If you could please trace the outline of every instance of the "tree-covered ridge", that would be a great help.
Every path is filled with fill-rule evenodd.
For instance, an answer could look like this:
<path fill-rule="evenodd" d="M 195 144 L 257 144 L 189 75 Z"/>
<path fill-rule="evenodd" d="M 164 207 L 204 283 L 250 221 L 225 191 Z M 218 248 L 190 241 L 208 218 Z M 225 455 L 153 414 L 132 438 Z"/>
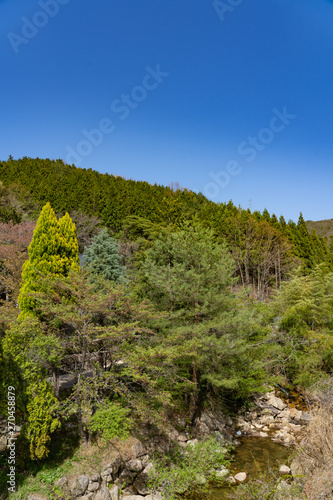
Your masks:
<path fill-rule="evenodd" d="M 309 234 L 302 215 L 297 224 L 292 221 L 286 222 L 282 215 L 278 220 L 275 214 L 270 215 L 265 208 L 262 213 L 239 209 L 230 201 L 226 203 L 215 203 L 202 196 L 186 189 L 159 186 L 140 181 L 127 180 L 121 177 L 100 173 L 91 169 L 84 169 L 64 164 L 62 160 L 36 159 L 25 157 L 18 160 L 10 159 L 6 162 L 0 162 L 0 179 L 3 184 L 0 194 L 0 219 L 4 222 L 11 220 L 16 223 L 23 220 L 28 208 L 16 203 L 7 202 L 11 199 L 26 199 L 27 193 L 41 207 L 48 201 L 59 215 L 68 211 L 78 226 L 74 212 L 96 217 L 103 225 L 111 229 L 116 235 L 132 241 L 142 237 L 154 240 L 161 227 L 173 226 L 178 227 L 185 221 L 196 219 L 212 229 L 219 240 L 226 238 L 237 263 L 237 272 L 243 284 L 253 284 L 260 294 L 267 293 L 268 287 L 274 284 L 278 286 L 296 261 L 306 269 L 313 269 L 315 265 L 325 261 L 332 269 L 333 257 L 326 240 L 315 233 Z M 31 213 L 36 212 L 36 207 L 31 200 Z M 26 196 L 21 196 L 24 188 Z M 155 235 L 149 234 L 152 230 Z"/>

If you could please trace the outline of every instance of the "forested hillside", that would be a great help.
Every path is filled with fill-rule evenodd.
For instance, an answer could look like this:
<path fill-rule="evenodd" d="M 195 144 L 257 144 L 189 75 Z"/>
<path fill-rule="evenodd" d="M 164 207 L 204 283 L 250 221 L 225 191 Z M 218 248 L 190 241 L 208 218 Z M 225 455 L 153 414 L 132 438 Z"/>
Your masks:
<path fill-rule="evenodd" d="M 301 214 L 297 224 L 292 221 L 286 222 L 283 216 L 278 219 L 275 214 L 270 215 L 266 209 L 262 213 L 246 211 L 234 206 L 232 202 L 217 204 L 208 200 L 201 194 L 197 194 L 180 187 L 175 188 L 151 185 L 146 182 L 138 182 L 75 167 L 64 164 L 62 160 L 34 159 L 25 157 L 19 160 L 11 159 L 0 163 L 0 179 L 3 184 L 0 206 L 0 216 L 3 223 L 11 220 L 16 223 L 26 218 L 30 212 L 30 219 L 36 218 L 36 214 L 46 202 L 50 202 L 57 213 L 63 214 L 68 210 L 79 229 L 84 226 L 83 237 L 87 237 L 87 224 L 90 219 L 90 228 L 93 232 L 97 221 L 109 228 L 119 237 L 124 240 L 137 240 L 140 236 L 150 240 L 162 227 L 173 226 L 178 227 L 185 221 L 196 219 L 212 229 L 217 239 L 225 238 L 229 244 L 236 262 L 236 272 L 243 284 L 252 285 L 260 296 L 267 295 L 269 287 L 273 285 L 278 286 L 293 266 L 298 263 L 305 269 L 313 269 L 315 265 L 325 261 L 333 269 L 333 258 L 326 240 L 309 232 Z M 24 186 L 29 195 L 25 192 L 18 186 Z M 91 224 L 91 217 L 95 217 L 95 223 Z M 80 249 L 84 247 L 79 237 Z"/>

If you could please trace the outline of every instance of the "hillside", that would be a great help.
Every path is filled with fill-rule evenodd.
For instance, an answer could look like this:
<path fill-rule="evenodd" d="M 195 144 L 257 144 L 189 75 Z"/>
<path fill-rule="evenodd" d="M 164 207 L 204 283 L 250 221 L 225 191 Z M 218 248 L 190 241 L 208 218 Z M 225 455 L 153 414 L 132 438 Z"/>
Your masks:
<path fill-rule="evenodd" d="M 314 221 L 308 220 L 310 221 L 306 221 L 306 223 L 309 233 L 311 233 L 314 229 L 318 236 L 325 238 L 327 238 L 329 243 L 329 239 L 333 236 L 333 219 L 327 219 L 329 220 Z"/>
<path fill-rule="evenodd" d="M 214 203 L 201 194 L 197 194 L 184 188 L 171 188 L 140 181 L 127 180 L 121 177 L 67 165 L 61 160 L 55 160 L 25 157 L 16 161 L 11 157 L 5 162 L 0 162 L 0 180 L 3 186 L 0 198 L 0 221 L 6 223 L 11 220 L 17 223 L 23 220 L 35 220 L 38 212 L 46 202 L 50 202 L 54 210 L 60 215 L 69 212 L 78 227 L 84 217 L 93 217 L 112 231 L 118 239 L 136 241 L 139 237 L 150 241 L 164 228 L 179 228 L 184 224 L 195 220 L 212 229 L 219 241 L 226 239 L 237 265 L 237 273 L 243 285 L 253 285 L 259 295 L 267 295 L 270 285 L 278 286 L 294 266 L 301 264 L 304 269 L 312 269 L 321 262 L 325 262 L 333 269 L 333 256 L 326 241 L 315 234 L 309 234 L 301 214 L 297 224 L 292 221 L 286 222 L 282 215 L 279 220 L 275 214 L 270 215 L 265 208 L 262 213 L 245 210 L 235 206 L 231 201 L 227 203 Z"/>

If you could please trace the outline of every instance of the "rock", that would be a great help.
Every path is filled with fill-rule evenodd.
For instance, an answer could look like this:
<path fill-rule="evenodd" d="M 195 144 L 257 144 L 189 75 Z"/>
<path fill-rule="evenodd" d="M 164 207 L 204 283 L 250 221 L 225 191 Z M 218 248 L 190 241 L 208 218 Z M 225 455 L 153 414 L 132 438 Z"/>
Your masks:
<path fill-rule="evenodd" d="M 230 484 L 236 484 L 237 480 L 236 482 L 236 479 L 232 476 L 229 477 L 225 480 Z"/>
<path fill-rule="evenodd" d="M 312 415 L 311 415 L 306 412 L 302 411 L 301 415 L 299 419 L 300 422 L 305 423 L 310 423 L 313 419 Z"/>
<path fill-rule="evenodd" d="M 128 486 L 124 489 L 121 492 L 121 497 L 137 495 L 137 492 L 133 485 L 129 485 L 131 486 Z"/>
<path fill-rule="evenodd" d="M 98 490 L 100 486 L 100 483 L 98 482 L 93 482 L 89 483 L 88 487 L 88 491 L 90 492 L 94 492 Z"/>
<path fill-rule="evenodd" d="M 132 484 L 136 476 L 135 472 L 132 472 L 126 469 L 125 469 L 116 480 L 115 483 L 122 488 L 123 488 Z"/>
<path fill-rule="evenodd" d="M 113 472 L 113 469 L 110 467 L 106 468 L 103 472 L 102 470 L 101 476 L 102 478 L 110 475 L 112 476 Z"/>
<path fill-rule="evenodd" d="M 199 442 L 198 439 L 195 439 L 187 441 L 187 446 L 191 446 L 193 447 Z M 223 441 L 223 437 L 221 435 L 221 437 Z"/>
<path fill-rule="evenodd" d="M 94 494 L 94 493 L 91 492 L 85 495 L 80 497 L 80 500 L 88 500 L 92 499 L 92 498 Z"/>
<path fill-rule="evenodd" d="M 243 472 L 236 474 L 234 477 L 236 481 L 240 482 L 244 482 L 246 480 L 247 476 L 248 475 L 244 472 Z"/>
<path fill-rule="evenodd" d="M 187 437 L 183 434 L 180 434 L 177 439 L 179 442 L 185 442 L 187 441 Z"/>
<path fill-rule="evenodd" d="M 82 496 L 85 492 L 89 483 L 89 478 L 83 475 L 80 475 L 69 483 L 69 488 L 73 496 Z"/>
<path fill-rule="evenodd" d="M 142 473 L 145 474 L 147 474 L 154 469 L 154 466 L 152 462 L 149 462 L 147 466 L 145 468 Z"/>
<path fill-rule="evenodd" d="M 123 465 L 123 464 L 122 460 L 118 457 L 117 456 L 114 460 L 107 465 L 107 469 L 111 468 L 112 470 L 112 476 L 114 480 L 115 480 L 119 473 Z"/>
<path fill-rule="evenodd" d="M 149 488 L 148 488 L 146 483 L 147 481 L 147 475 L 145 474 L 140 474 L 135 480 L 133 484 L 134 487 L 140 495 L 148 495 L 150 492 Z"/>
<path fill-rule="evenodd" d="M 140 441 L 137 441 L 131 448 L 132 452 L 136 459 L 146 454 L 146 450 Z"/>
<path fill-rule="evenodd" d="M 68 484 L 68 479 L 65 477 L 61 477 L 60 479 L 56 481 L 55 486 L 61 488 L 63 488 L 67 486 Z"/>
<path fill-rule="evenodd" d="M 265 432 L 261 432 L 259 433 L 260 437 L 264 438 L 268 437 L 268 434 Z"/>
<path fill-rule="evenodd" d="M 125 495 L 121 498 L 124 500 L 144 500 L 145 497 L 140 495 Z"/>
<path fill-rule="evenodd" d="M 221 469 L 216 470 L 216 477 L 220 479 L 221 479 L 225 478 L 229 476 L 230 472 L 229 470 L 225 468 L 221 468 Z"/>
<path fill-rule="evenodd" d="M 281 473 L 285 474 L 289 474 L 291 473 L 291 469 L 287 466 L 285 465 L 281 465 L 279 471 Z"/>
<path fill-rule="evenodd" d="M 113 485 L 110 491 L 111 500 L 119 500 L 119 489 L 117 485 Z"/>
<path fill-rule="evenodd" d="M 143 470 L 143 466 L 141 460 L 137 459 L 135 460 L 131 460 L 126 463 L 126 468 L 131 471 L 136 472 L 140 472 Z"/>
<path fill-rule="evenodd" d="M 101 475 L 98 473 L 96 473 L 91 476 L 90 477 L 90 481 L 93 482 L 100 482 L 101 480 Z"/>
<path fill-rule="evenodd" d="M 103 483 L 101 487 L 94 498 L 94 500 L 111 500 L 111 496 L 108 488 L 107 488 Z"/>
<path fill-rule="evenodd" d="M 275 408 L 279 410 L 283 410 L 286 406 L 286 405 L 281 399 L 274 396 L 268 399 L 268 404 L 269 404 Z"/>

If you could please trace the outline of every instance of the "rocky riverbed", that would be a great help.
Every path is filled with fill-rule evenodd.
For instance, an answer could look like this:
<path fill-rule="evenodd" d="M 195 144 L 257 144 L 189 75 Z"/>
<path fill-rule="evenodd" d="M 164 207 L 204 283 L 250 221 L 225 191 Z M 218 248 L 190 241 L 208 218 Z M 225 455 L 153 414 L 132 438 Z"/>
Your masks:
<path fill-rule="evenodd" d="M 296 405 L 278 397 L 275 391 L 271 391 L 266 394 L 256 398 L 251 410 L 241 414 L 236 418 L 228 418 L 220 411 L 203 411 L 195 421 L 193 427 L 188 428 L 185 421 L 175 419 L 174 426 L 167 431 L 165 435 L 136 441 L 125 456 L 120 454 L 112 459 L 93 474 L 82 474 L 76 477 L 61 477 L 54 485 L 53 490 L 60 499 L 103 500 L 161 500 L 161 494 L 152 494 L 147 485 L 148 473 L 153 466 L 150 458 L 155 450 L 167 452 L 171 444 L 176 441 L 180 446 L 185 448 L 208 436 L 214 435 L 223 447 L 226 442 L 242 447 L 242 441 L 246 438 L 252 437 L 280 443 L 286 446 L 291 446 L 302 439 L 307 425 L 312 419 L 311 415 Z M 232 473 L 226 469 L 221 469 L 218 474 L 232 484 L 243 482 L 248 478 L 248 470 L 236 470 Z M 48 500 L 48 498 L 32 493 L 27 500 Z M 7 439 L 3 427 L 0 442 L 5 448 Z M 289 473 L 290 469 L 282 463 L 284 469 L 280 472 Z"/>

